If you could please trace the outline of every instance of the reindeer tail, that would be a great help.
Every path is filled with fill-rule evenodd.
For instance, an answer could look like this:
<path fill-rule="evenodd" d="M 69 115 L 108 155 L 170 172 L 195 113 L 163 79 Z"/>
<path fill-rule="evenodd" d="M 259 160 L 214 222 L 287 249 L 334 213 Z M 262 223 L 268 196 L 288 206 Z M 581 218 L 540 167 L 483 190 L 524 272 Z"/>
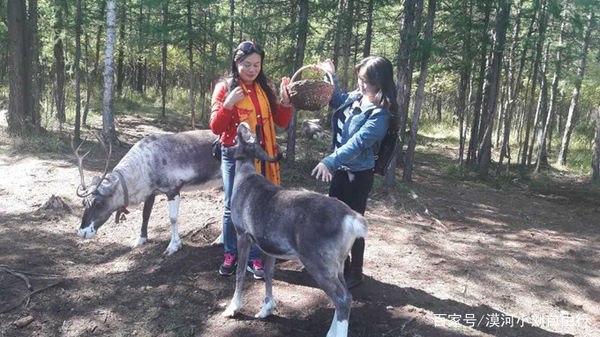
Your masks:
<path fill-rule="evenodd" d="M 349 231 L 355 235 L 355 238 L 367 238 L 367 222 L 365 218 L 361 215 L 357 213 L 353 213 L 355 214 L 350 214 L 345 216 L 343 220 L 344 227 L 346 227 Z"/>

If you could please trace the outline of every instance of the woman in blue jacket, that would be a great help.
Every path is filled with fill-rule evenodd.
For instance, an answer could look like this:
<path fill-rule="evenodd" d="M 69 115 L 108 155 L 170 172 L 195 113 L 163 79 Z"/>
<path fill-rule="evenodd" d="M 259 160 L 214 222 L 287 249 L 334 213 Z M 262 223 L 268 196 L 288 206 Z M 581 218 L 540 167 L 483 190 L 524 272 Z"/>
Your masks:
<path fill-rule="evenodd" d="M 354 69 L 358 79 L 359 89 L 348 93 L 340 93 L 337 76 L 334 76 L 335 91 L 329 105 L 336 110 L 332 118 L 333 140 L 333 153 L 326 157 L 313 169 L 312 173 L 317 179 L 330 183 L 329 196 L 337 198 L 359 213 L 364 214 L 368 196 L 373 184 L 375 160 L 375 154 L 381 141 L 386 134 L 389 126 L 396 127 L 397 114 L 396 87 L 393 78 L 393 66 L 389 60 L 380 56 L 369 56 L 358 63 Z M 347 287 L 351 288 L 361 284 L 363 277 L 362 270 L 365 245 L 364 238 L 355 240 L 351 250 L 351 258 L 346 259 L 344 273 Z M 335 67 L 330 59 L 318 65 L 324 69 L 335 75 Z"/>

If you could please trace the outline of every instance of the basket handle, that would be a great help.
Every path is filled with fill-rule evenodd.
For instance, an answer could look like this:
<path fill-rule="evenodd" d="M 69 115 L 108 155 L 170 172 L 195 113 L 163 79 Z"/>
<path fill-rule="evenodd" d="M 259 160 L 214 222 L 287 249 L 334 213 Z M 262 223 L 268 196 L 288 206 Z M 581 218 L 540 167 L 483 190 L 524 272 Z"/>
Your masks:
<path fill-rule="evenodd" d="M 290 81 L 290 83 L 293 83 L 298 75 L 304 70 L 308 68 L 316 68 L 321 71 L 325 73 L 328 77 L 330 81 L 331 85 L 332 84 L 334 83 L 332 74 L 327 71 L 321 67 L 317 65 L 313 64 L 309 64 L 300 68 L 295 72 Z"/>

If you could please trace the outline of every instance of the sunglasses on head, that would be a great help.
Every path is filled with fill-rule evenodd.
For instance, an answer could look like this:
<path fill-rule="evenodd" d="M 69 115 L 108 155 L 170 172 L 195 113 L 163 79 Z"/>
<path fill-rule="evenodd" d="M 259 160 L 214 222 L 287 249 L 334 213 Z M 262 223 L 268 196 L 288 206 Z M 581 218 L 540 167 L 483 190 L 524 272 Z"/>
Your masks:
<path fill-rule="evenodd" d="M 239 50 L 245 53 L 250 53 L 248 52 L 254 51 L 252 52 L 262 53 L 262 50 L 256 45 L 252 42 L 248 41 L 247 41 L 240 43 L 237 48 Z"/>

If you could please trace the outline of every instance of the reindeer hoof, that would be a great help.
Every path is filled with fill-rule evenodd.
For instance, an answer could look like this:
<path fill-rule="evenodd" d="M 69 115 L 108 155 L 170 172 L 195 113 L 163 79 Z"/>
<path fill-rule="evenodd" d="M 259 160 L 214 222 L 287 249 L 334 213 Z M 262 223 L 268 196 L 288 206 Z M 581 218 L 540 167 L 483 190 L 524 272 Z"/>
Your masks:
<path fill-rule="evenodd" d="M 139 237 L 136 242 L 135 242 L 133 246 L 136 247 L 140 247 L 145 244 L 148 240 L 148 239 L 143 237 Z"/>
<path fill-rule="evenodd" d="M 234 305 L 230 304 L 227 308 L 221 315 L 222 317 L 226 317 L 231 318 L 235 316 L 235 315 L 239 310 L 239 308 L 236 308 Z"/>
<path fill-rule="evenodd" d="M 260 312 L 255 315 L 255 318 L 263 319 L 271 315 L 275 309 L 275 304 L 274 300 L 271 299 L 270 301 L 264 304 Z"/>
<path fill-rule="evenodd" d="M 162 255 L 164 255 L 168 256 L 173 254 L 182 248 L 182 242 L 179 240 L 175 241 L 171 241 L 169 245 Z"/>

